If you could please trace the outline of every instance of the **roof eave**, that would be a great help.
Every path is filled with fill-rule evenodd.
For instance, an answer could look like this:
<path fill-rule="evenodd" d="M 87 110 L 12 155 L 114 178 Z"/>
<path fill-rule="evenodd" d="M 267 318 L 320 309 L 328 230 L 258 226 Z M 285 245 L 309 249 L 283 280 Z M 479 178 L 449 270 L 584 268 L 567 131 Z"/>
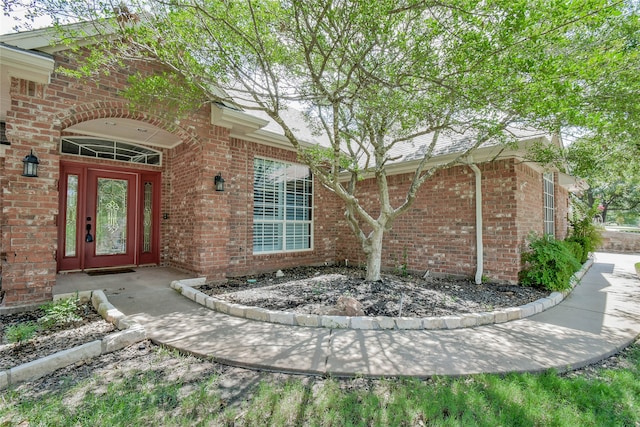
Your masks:
<path fill-rule="evenodd" d="M 262 128 L 268 125 L 268 121 L 254 116 L 245 112 L 214 104 L 211 105 L 211 124 L 225 128 L 230 129 L 230 137 L 288 150 L 291 151 L 297 151 L 285 136 Z M 308 141 L 300 140 L 300 145 L 304 148 L 316 145 Z"/>
<path fill-rule="evenodd" d="M 54 59 L 50 56 L 28 51 L 3 44 L 0 44 L 0 56 L 2 60 L 3 75 L 20 78 L 44 84 L 50 83 L 51 73 L 53 72 L 55 63 Z"/>
<path fill-rule="evenodd" d="M 549 143 L 548 138 L 543 136 L 533 138 L 519 141 L 517 148 L 511 148 L 499 145 L 487 147 L 479 148 L 475 150 L 467 157 L 467 161 L 461 161 L 460 164 L 471 163 L 482 163 L 499 159 L 516 158 L 524 160 L 528 149 L 536 143 Z M 393 163 L 386 166 L 387 175 L 396 175 L 415 172 L 422 159 L 418 159 L 408 161 Z M 456 152 L 433 157 L 427 161 L 426 168 L 431 168 L 436 167 L 454 162 L 460 157 L 461 152 Z M 351 175 L 347 172 L 341 173 L 341 180 L 346 179 Z M 364 174 L 364 178 L 372 178 L 374 175 L 373 171 Z"/>
<path fill-rule="evenodd" d="M 570 192 L 575 193 L 581 193 L 589 188 L 588 184 L 585 180 L 570 175 L 562 172 L 558 172 L 558 184 Z"/>
<path fill-rule="evenodd" d="M 66 31 L 79 34 L 74 38 L 72 43 L 65 42 L 63 33 L 62 33 L 54 27 L 49 27 L 10 34 L 0 35 L 0 41 L 10 45 L 18 47 L 22 49 L 38 51 L 51 54 L 70 49 L 71 45 L 75 47 L 80 47 L 89 45 L 95 43 L 96 38 L 111 37 L 115 36 L 115 30 L 110 27 L 109 21 L 92 21 L 82 22 L 64 25 L 63 27 Z M 103 28 L 98 28 L 99 24 Z"/>

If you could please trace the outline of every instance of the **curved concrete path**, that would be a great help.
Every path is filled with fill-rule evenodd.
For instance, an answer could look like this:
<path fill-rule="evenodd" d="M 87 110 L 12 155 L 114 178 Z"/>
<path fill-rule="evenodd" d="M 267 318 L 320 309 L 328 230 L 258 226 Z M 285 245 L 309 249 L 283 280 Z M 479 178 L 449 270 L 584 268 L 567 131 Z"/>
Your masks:
<path fill-rule="evenodd" d="M 168 287 L 138 287 L 134 290 L 124 281 L 123 288 L 116 291 L 105 290 L 110 302 L 121 311 L 146 328 L 147 334 L 155 342 L 232 365 L 266 370 L 334 376 L 368 376 L 379 377 L 404 376 L 427 377 L 435 375 L 459 375 L 480 373 L 533 372 L 555 368 L 561 371 L 586 365 L 610 356 L 633 342 L 640 334 L 640 281 L 634 272 L 634 262 L 640 262 L 640 256 L 598 253 L 593 266 L 574 290 L 561 304 L 542 313 L 518 321 L 466 329 L 426 331 L 349 330 L 295 327 L 253 321 L 220 314 L 191 302 Z"/>

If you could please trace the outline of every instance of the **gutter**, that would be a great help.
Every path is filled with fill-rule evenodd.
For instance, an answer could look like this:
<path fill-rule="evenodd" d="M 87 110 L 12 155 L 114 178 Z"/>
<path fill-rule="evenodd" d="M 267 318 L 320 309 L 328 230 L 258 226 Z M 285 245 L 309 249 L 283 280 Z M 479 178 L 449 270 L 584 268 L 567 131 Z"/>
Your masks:
<path fill-rule="evenodd" d="M 482 283 L 483 269 L 483 239 L 482 196 L 481 180 L 482 176 L 480 170 L 474 162 L 468 165 L 475 172 L 475 202 L 476 224 L 476 241 L 477 263 L 477 267 L 475 277 L 475 283 L 479 285 Z"/>
<path fill-rule="evenodd" d="M 502 145 L 495 145 L 483 147 L 473 150 L 473 162 L 489 162 L 494 160 L 515 159 L 522 161 L 526 161 L 527 150 L 533 145 L 537 143 L 544 143 L 549 140 L 542 138 L 534 138 L 532 139 L 523 139 L 519 141 L 517 147 L 509 148 Z M 427 163 L 425 168 L 439 167 L 445 164 L 454 163 L 457 165 L 466 164 L 464 159 L 472 156 L 463 156 L 461 152 L 451 152 L 453 153 L 440 154 L 433 156 Z M 415 159 L 413 160 L 403 160 L 397 161 L 387 164 L 386 168 L 388 176 L 408 173 L 414 173 L 422 159 Z M 371 171 L 364 171 L 361 175 L 363 179 L 373 178 L 376 175 Z M 340 174 L 340 181 L 349 181 L 351 174 L 345 171 Z M 529 167 L 536 168 L 536 163 L 530 163 Z M 544 168 L 539 167 L 540 171 Z"/>
<path fill-rule="evenodd" d="M 2 60 L 0 66 L 4 75 L 33 81 L 37 83 L 50 84 L 51 74 L 54 70 L 55 62 L 52 56 L 37 52 L 29 51 L 0 43 L 0 56 Z"/>

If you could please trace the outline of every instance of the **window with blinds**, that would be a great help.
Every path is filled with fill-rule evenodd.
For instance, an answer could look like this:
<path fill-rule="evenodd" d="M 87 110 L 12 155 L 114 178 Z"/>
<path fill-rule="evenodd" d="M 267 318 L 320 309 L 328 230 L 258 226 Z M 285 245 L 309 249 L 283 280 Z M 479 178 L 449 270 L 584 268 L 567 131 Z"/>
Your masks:
<path fill-rule="evenodd" d="M 253 253 L 260 253 L 294 251 L 313 249 L 312 222 L 313 182 L 309 167 L 266 159 L 256 158 L 254 162 L 254 209 L 253 232 Z"/>
<path fill-rule="evenodd" d="M 544 233 L 547 235 L 555 236 L 555 213 L 554 190 L 554 173 L 543 173 L 544 199 Z"/>

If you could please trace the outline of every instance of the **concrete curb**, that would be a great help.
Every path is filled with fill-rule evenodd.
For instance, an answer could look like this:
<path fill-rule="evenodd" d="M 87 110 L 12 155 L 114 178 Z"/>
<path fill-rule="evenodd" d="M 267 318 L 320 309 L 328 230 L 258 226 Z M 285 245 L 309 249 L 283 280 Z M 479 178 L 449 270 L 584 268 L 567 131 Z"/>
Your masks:
<path fill-rule="evenodd" d="M 57 370 L 81 361 L 119 350 L 135 343 L 146 339 L 146 330 L 137 323 L 126 320 L 126 316 L 110 304 L 103 291 L 83 291 L 83 292 L 55 295 L 54 300 L 78 296 L 81 302 L 91 301 L 93 306 L 103 318 L 116 326 L 120 330 L 108 335 L 101 339 L 55 353 L 51 355 L 14 367 L 0 372 L 0 390 L 22 382 L 37 379 Z"/>
<path fill-rule="evenodd" d="M 571 289 L 561 292 L 553 292 L 549 296 L 525 305 L 488 312 L 474 313 L 457 316 L 431 317 L 424 318 L 378 317 L 359 316 L 355 317 L 301 314 L 289 312 L 268 310 L 263 308 L 230 303 L 201 292 L 197 288 L 205 283 L 205 278 L 178 280 L 171 282 L 171 287 L 185 297 L 203 306 L 215 311 L 237 317 L 270 323 L 292 326 L 369 330 L 436 330 L 469 328 L 521 319 L 540 313 L 562 302 L 580 282 L 586 273 L 592 266 L 594 261 L 591 257 L 571 279 Z"/>

